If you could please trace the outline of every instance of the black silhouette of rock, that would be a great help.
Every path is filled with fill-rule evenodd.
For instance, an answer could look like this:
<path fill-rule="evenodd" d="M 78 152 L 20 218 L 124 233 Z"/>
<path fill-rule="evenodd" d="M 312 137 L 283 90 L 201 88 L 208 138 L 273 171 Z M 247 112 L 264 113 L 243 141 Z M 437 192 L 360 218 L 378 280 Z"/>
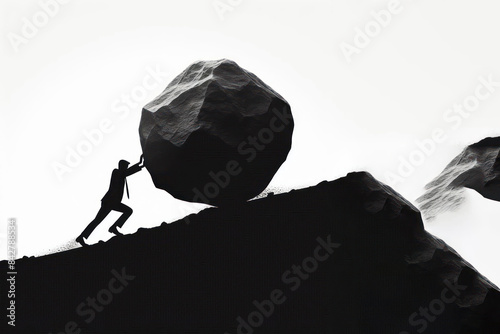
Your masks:
<path fill-rule="evenodd" d="M 191 65 L 173 80 L 159 96 L 143 108 L 139 132 L 146 165 L 156 187 L 165 190 L 175 197 L 185 201 L 206 203 L 218 206 L 234 202 L 247 200 L 256 196 L 264 190 L 286 158 L 290 149 L 294 124 L 289 104 L 276 92 L 253 74 L 238 66 L 235 62 L 225 59 L 216 61 L 200 61 Z"/>
<path fill-rule="evenodd" d="M 448 164 L 441 174 L 425 187 L 426 191 L 417 201 L 426 219 L 433 220 L 440 212 L 451 211 L 456 209 L 465 201 L 464 188 L 469 188 L 476 191 L 486 198 L 491 200 L 500 201 L 500 137 L 493 138 L 488 137 L 466 148 Z"/>
<path fill-rule="evenodd" d="M 117 238 L 104 243 L 38 258 L 17 260 L 16 329 L 21 333 L 60 333 L 71 320 L 84 333 L 380 333 L 461 333 L 500 334 L 500 291 L 446 244 L 425 231 L 418 210 L 392 189 L 382 184 L 366 173 L 352 173 L 343 178 L 311 187 L 243 203 L 234 207 L 211 208 L 189 217 L 189 225 L 181 221 Z M 118 293 L 109 294 L 106 290 L 121 288 L 124 283 L 116 279 L 116 273 L 128 284 Z M 7 262 L 2 261 L 0 271 L 7 272 Z M 100 311 L 92 311 L 92 297 Z"/>

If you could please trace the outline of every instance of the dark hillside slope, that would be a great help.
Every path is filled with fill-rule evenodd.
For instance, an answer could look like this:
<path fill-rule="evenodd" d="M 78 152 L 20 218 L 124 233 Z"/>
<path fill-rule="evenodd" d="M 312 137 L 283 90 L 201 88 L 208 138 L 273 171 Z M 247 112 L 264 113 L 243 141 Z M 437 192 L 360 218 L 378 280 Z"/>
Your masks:
<path fill-rule="evenodd" d="M 398 194 L 366 173 L 352 173 L 343 178 L 312 187 L 248 202 L 240 206 L 208 209 L 190 217 L 188 225 L 183 220 L 151 229 L 142 229 L 132 235 L 114 238 L 106 243 L 37 258 L 25 258 L 17 261 L 16 330 L 27 333 L 60 333 L 77 325 L 85 333 L 323 333 L 415 333 L 419 330 L 428 333 L 500 333 L 500 292 L 442 241 L 425 232 L 419 211 Z M 90 312 L 89 303 L 96 297 L 99 311 Z M 112 279 L 123 272 L 129 277 L 121 280 Z M 5 260 L 0 266 L 3 272 L 7 271 Z"/>

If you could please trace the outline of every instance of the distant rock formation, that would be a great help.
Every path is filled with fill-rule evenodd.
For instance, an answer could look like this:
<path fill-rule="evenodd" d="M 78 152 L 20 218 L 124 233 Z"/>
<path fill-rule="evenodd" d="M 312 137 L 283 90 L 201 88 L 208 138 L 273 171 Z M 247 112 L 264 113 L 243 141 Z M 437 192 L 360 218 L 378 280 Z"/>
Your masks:
<path fill-rule="evenodd" d="M 464 193 L 464 188 L 469 188 L 475 190 L 484 197 L 491 200 L 500 201 L 500 137 L 493 138 L 489 137 L 469 146 L 450 162 L 437 178 L 425 186 L 426 192 L 416 200 L 426 220 L 433 220 L 440 212 L 452 211 L 458 208 L 465 200 Z"/>
<path fill-rule="evenodd" d="M 183 220 L 110 240 L 104 243 L 38 258 L 26 258 L 16 261 L 17 276 L 16 285 L 16 329 L 20 333 L 64 332 L 65 328 L 82 329 L 82 333 L 384 333 L 424 333 L 432 334 L 459 333 L 500 334 L 500 291 L 447 245 L 424 230 L 419 211 L 391 188 L 377 181 L 369 173 L 352 173 L 341 179 L 228 207 L 207 209 L 189 217 L 189 225 Z M 2 261 L 0 271 L 7 272 L 7 261 Z"/>
<path fill-rule="evenodd" d="M 219 206 L 247 200 L 256 196 L 264 190 L 286 158 L 291 147 L 294 124 L 289 104 L 277 93 L 256 76 L 240 67 L 233 61 L 224 59 L 216 61 L 200 61 L 191 65 L 173 80 L 159 96 L 143 108 L 139 131 L 142 147 L 145 157 L 145 165 L 152 177 L 155 186 L 168 192 L 173 196 L 185 201 L 206 203 Z"/>

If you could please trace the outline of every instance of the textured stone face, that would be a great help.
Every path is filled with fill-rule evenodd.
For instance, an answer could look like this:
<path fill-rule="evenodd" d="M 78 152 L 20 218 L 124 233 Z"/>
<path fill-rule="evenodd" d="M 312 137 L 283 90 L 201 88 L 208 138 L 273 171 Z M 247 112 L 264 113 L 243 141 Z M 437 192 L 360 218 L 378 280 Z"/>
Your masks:
<path fill-rule="evenodd" d="M 291 147 L 292 135 L 294 124 L 289 104 L 276 92 L 253 74 L 238 66 L 235 62 L 224 59 L 216 61 L 200 61 L 191 65 L 173 80 L 161 94 L 143 108 L 139 131 L 142 149 L 145 157 L 145 165 L 151 175 L 156 187 L 165 190 L 175 197 L 185 201 L 206 203 L 219 206 L 253 198 L 264 190 L 278 169 L 285 160 Z"/>
<path fill-rule="evenodd" d="M 494 138 L 486 138 L 466 148 L 456 157 L 447 166 L 433 181 L 426 185 L 426 191 L 417 201 L 425 217 L 429 220 L 434 219 L 439 213 L 447 211 L 452 211 L 461 206 L 465 199 L 464 194 L 464 188 L 469 188 L 476 191 L 486 198 L 491 200 L 500 201 L 500 137 Z"/>

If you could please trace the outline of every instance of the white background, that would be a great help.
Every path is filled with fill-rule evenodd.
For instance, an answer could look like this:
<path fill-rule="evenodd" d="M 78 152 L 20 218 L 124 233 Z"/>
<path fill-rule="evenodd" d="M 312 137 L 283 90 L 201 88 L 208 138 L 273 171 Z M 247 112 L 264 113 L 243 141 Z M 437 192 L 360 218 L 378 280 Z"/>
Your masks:
<path fill-rule="evenodd" d="M 2 244 L 2 258 L 6 259 L 5 240 L 7 218 L 14 217 L 18 220 L 18 256 L 39 254 L 74 239 L 93 218 L 109 185 L 110 174 L 120 158 L 136 162 L 141 154 L 138 131 L 141 108 L 159 93 L 179 73 L 196 60 L 228 58 L 257 75 L 289 101 L 296 123 L 291 153 L 269 186 L 285 188 L 299 188 L 338 178 L 352 171 L 367 170 L 380 180 L 392 186 L 412 202 L 423 193 L 423 186 L 440 172 L 464 147 L 485 137 L 500 135 L 500 88 L 455 128 L 443 118 L 447 110 L 474 93 L 480 78 L 491 76 L 500 82 L 499 3 L 490 0 L 462 1 L 401 0 L 397 13 L 348 61 L 341 49 L 342 42 L 354 45 L 357 28 L 364 29 L 375 21 L 370 12 L 387 9 L 390 1 L 319 1 L 222 0 L 174 1 L 75 0 L 52 8 L 53 16 L 43 23 L 42 7 L 38 1 L 3 0 L 1 4 L 1 80 L 0 145 L 2 157 L 0 168 L 0 213 Z M 500 203 L 490 201 L 471 191 L 467 191 L 467 201 L 458 212 L 442 214 L 436 221 L 425 223 L 428 230 L 443 239 L 491 280 L 500 285 L 499 253 Z M 125 200 L 135 211 L 122 230 L 127 233 L 175 220 L 205 207 L 182 202 L 155 188 L 146 170 L 129 178 L 131 200 Z M 60 178 L 54 173 L 54 163 L 64 164 L 69 149 L 76 149 L 86 138 L 83 133 L 97 128 L 103 119 L 111 120 L 112 128 L 81 162 Z M 437 127 L 447 135 L 412 173 L 398 181 L 387 179 L 388 171 L 397 176 L 401 161 L 420 149 L 415 142 L 428 140 Z M 123 96 L 139 91 L 150 69 L 161 69 L 163 80 L 134 103 L 125 117 L 115 107 L 124 105 Z M 91 243 L 109 239 L 107 228 L 119 214 L 111 214 L 90 238 Z M 41 26 L 27 39 L 23 33 L 27 21 Z M 221 13 L 213 5 L 225 3 L 232 9 Z M 20 44 L 11 42 L 19 36 L 26 39 Z"/>

